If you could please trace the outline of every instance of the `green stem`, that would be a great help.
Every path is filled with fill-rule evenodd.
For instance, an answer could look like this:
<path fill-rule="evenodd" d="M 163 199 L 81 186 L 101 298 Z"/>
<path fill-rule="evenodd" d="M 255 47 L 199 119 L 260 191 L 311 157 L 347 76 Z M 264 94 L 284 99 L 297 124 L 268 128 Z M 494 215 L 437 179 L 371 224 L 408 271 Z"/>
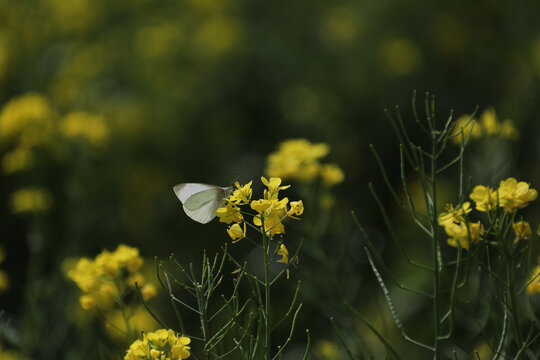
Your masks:
<path fill-rule="evenodd" d="M 431 162 L 432 196 L 432 250 L 434 277 L 434 332 L 435 330 L 434 339 L 434 359 L 437 360 L 440 358 L 439 340 L 440 332 L 440 272 L 439 255 L 437 207 L 437 183 L 436 179 L 437 173 L 437 164 L 436 157 L 432 155 Z M 435 155 L 437 151 L 436 135 L 433 132 L 432 137 L 432 154 Z M 425 204 L 429 207 L 429 204 Z"/>
<path fill-rule="evenodd" d="M 264 266 L 264 272 L 265 280 L 264 278 L 265 294 L 265 310 L 264 308 L 265 315 L 264 319 L 265 331 L 265 360 L 270 360 L 271 325 L 270 304 L 271 301 L 270 296 L 270 289 L 271 285 L 269 263 L 268 259 L 269 245 L 269 240 L 264 227 L 264 218 L 262 224 L 263 227 L 262 232 L 263 244 Z"/>
<path fill-rule="evenodd" d="M 514 275 L 513 262 L 511 256 L 507 255 L 507 276 L 508 296 L 510 301 L 511 311 L 512 316 L 515 330 L 516 340 L 519 349 L 523 344 L 523 337 L 521 332 L 519 319 L 518 315 L 516 299 L 514 285 Z"/>

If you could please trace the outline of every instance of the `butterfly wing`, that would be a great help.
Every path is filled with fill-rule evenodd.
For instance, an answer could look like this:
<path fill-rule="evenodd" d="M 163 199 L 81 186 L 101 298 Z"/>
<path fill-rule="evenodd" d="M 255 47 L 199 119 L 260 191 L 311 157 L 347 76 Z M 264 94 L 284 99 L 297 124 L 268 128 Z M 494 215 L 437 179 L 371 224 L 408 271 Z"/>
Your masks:
<path fill-rule="evenodd" d="M 189 217 L 198 222 L 205 224 L 211 221 L 216 215 L 216 210 L 221 207 L 232 188 L 230 187 L 220 187 L 213 185 L 193 183 L 188 183 L 184 184 L 178 184 L 173 189 L 178 198 L 183 204 L 184 211 Z"/>

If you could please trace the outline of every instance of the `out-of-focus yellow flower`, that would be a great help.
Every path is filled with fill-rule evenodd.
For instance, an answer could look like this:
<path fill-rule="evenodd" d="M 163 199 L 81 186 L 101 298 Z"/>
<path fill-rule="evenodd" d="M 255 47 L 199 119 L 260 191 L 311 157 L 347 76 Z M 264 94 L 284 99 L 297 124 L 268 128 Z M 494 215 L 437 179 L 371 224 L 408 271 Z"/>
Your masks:
<path fill-rule="evenodd" d="M 532 295 L 533 294 L 540 294 L 540 265 L 538 265 L 533 269 L 532 274 L 530 280 L 528 280 L 532 282 L 527 286 L 527 293 Z"/>
<path fill-rule="evenodd" d="M 159 59 L 168 58 L 181 48 L 185 40 L 185 35 L 179 25 L 172 22 L 168 22 L 155 25 L 142 27 L 135 32 L 135 47 L 138 53 L 141 57 L 153 59 Z"/>
<path fill-rule="evenodd" d="M 52 24 L 54 24 L 61 33 L 83 33 L 89 30 L 97 21 L 100 15 L 101 10 L 99 4 L 94 1 L 88 0 L 72 0 L 68 1 L 58 0 L 46 0 L 45 2 L 49 11 L 48 15 L 52 17 Z"/>
<path fill-rule="evenodd" d="M 144 276 L 138 271 L 143 264 L 143 260 L 140 256 L 138 249 L 122 244 L 120 244 L 114 252 L 105 250 L 98 254 L 95 259 L 82 258 L 78 260 L 74 267 L 67 272 L 68 277 L 75 282 L 80 289 L 84 292 L 83 296 L 88 295 L 84 304 L 81 296 L 81 305 L 86 308 L 85 305 L 89 303 L 89 297 L 93 298 L 92 308 L 101 308 L 106 306 L 111 302 L 113 298 L 119 296 L 129 287 L 133 288 L 135 281 L 140 286 L 142 295 L 145 300 L 155 296 L 156 292 L 155 286 L 149 283 L 145 283 Z"/>
<path fill-rule="evenodd" d="M 451 223 L 445 227 L 445 232 L 449 237 L 447 243 L 451 246 L 456 247 L 460 247 L 466 250 L 469 250 L 469 244 L 477 244 L 484 232 L 483 225 L 479 221 L 476 223 L 470 223 L 468 228 L 465 222 L 460 222 L 459 224 Z"/>
<path fill-rule="evenodd" d="M 4 292 L 5 291 L 9 288 L 10 284 L 9 278 L 7 274 L 7 273 L 2 270 L 0 270 L 0 293 Z"/>
<path fill-rule="evenodd" d="M 0 359 L 5 360 L 30 360 L 29 358 L 18 352 L 13 350 L 7 350 L 3 349 L 1 343 L 0 345 Z"/>
<path fill-rule="evenodd" d="M 345 176 L 344 172 L 335 164 L 325 164 L 320 167 L 320 172 L 323 183 L 327 186 L 331 186 L 340 183 L 344 180 Z"/>
<path fill-rule="evenodd" d="M 482 129 L 485 134 L 490 135 L 494 135 L 500 133 L 500 124 L 497 119 L 495 111 L 492 107 L 488 107 L 482 114 L 480 118 L 480 124 Z"/>
<path fill-rule="evenodd" d="M 24 188 L 17 191 L 11 195 L 12 212 L 17 214 L 22 213 L 40 213 L 49 210 L 53 202 L 52 196 L 50 194 L 46 189 L 40 188 Z"/>
<path fill-rule="evenodd" d="M 452 135 L 456 135 L 452 139 L 453 142 L 459 145 L 462 141 L 462 137 L 458 134 L 463 130 L 463 140 L 470 134 L 470 139 L 477 139 L 486 136 L 494 136 L 498 135 L 504 138 L 512 140 L 517 140 L 519 137 L 519 132 L 515 127 L 512 120 L 508 119 L 505 120 L 501 123 L 498 119 L 495 111 L 492 107 L 488 107 L 480 116 L 479 122 L 474 119 L 469 122 L 470 118 L 470 115 L 464 115 L 458 118 Z"/>
<path fill-rule="evenodd" d="M 142 340 L 137 340 L 131 344 L 124 359 L 125 360 L 157 359 L 172 360 L 180 360 L 189 358 L 190 354 L 190 349 L 189 345 L 191 341 L 188 337 L 176 335 L 172 330 L 161 329 L 154 332 L 145 333 Z"/>
<path fill-rule="evenodd" d="M 128 308 L 126 312 L 130 314 L 129 320 L 129 325 L 133 333 L 138 333 L 151 331 L 159 327 L 159 325 L 155 319 L 149 314 L 143 306 L 138 306 L 134 309 Z M 110 338 L 118 342 L 124 342 L 126 338 L 125 334 L 127 330 L 126 327 L 126 323 L 121 311 L 117 310 L 104 312 L 107 320 L 105 327 L 107 334 Z"/>
<path fill-rule="evenodd" d="M 469 137 L 470 140 L 481 137 L 483 133 L 482 132 L 480 125 L 475 119 L 471 119 L 469 115 L 464 115 L 459 117 L 456 121 L 454 129 L 452 135 L 452 141 L 457 144 L 461 144 L 461 142 Z M 460 134 L 463 133 L 463 136 Z"/>
<path fill-rule="evenodd" d="M 4 173 L 9 174 L 19 171 L 30 169 L 34 163 L 34 156 L 32 151 L 28 149 L 24 148 L 18 148 L 4 155 L 2 159 L 2 166 Z"/>
<path fill-rule="evenodd" d="M 225 206 L 221 207 L 222 208 L 217 209 L 216 214 L 220 221 L 229 224 L 233 222 L 243 222 L 243 216 L 240 212 L 240 208 L 232 202 L 228 201 Z"/>
<path fill-rule="evenodd" d="M 246 225 L 244 221 L 244 226 L 242 230 L 242 227 L 237 223 L 233 224 L 232 226 L 227 229 L 227 232 L 231 238 L 233 243 L 237 242 L 246 237 Z"/>
<path fill-rule="evenodd" d="M 508 119 L 507 119 L 502 122 L 500 129 L 500 132 L 502 136 L 503 137 L 512 140 L 518 140 L 519 138 L 519 133 L 517 129 L 515 127 L 512 120 Z"/>
<path fill-rule="evenodd" d="M 235 183 L 236 188 L 233 193 L 229 198 L 228 201 L 233 202 L 238 205 L 239 204 L 247 204 L 251 201 L 252 191 L 251 187 L 252 181 L 242 186 L 237 180 Z"/>
<path fill-rule="evenodd" d="M 289 253 L 287 249 L 284 244 L 281 244 L 280 247 L 277 252 L 277 255 L 283 257 L 277 261 L 283 263 L 288 265 L 289 261 L 288 257 Z"/>
<path fill-rule="evenodd" d="M 65 116 L 62 120 L 59 127 L 60 131 L 65 137 L 75 139 L 79 138 L 87 141 L 95 147 L 102 147 L 107 143 L 109 136 L 109 130 L 105 123 L 103 116 L 78 111 L 76 112 L 72 112 Z"/>
<path fill-rule="evenodd" d="M 328 154 L 329 150 L 328 144 L 320 143 L 312 143 L 305 139 L 290 139 L 282 142 L 279 146 L 277 151 L 270 154 L 267 159 L 267 164 L 266 173 L 271 177 L 278 177 L 284 179 L 296 179 L 302 181 L 312 181 L 319 175 L 320 165 L 318 160 Z"/>
<path fill-rule="evenodd" d="M 524 182 L 519 182 L 514 178 L 511 177 L 501 182 L 498 190 L 499 202 L 500 206 L 504 207 L 508 213 L 514 213 L 518 209 L 526 207 L 529 203 L 537 198 L 538 194 L 536 189 L 532 189 L 528 183 Z"/>
<path fill-rule="evenodd" d="M 0 140 L 4 141 L 19 136 L 19 144 L 28 147 L 42 144 L 49 139 L 53 128 L 53 111 L 48 101 L 42 95 L 31 93 L 10 100 L 3 108 L 0 114 Z"/>
<path fill-rule="evenodd" d="M 146 301 L 156 296 L 157 292 L 157 291 L 156 287 L 152 284 L 151 283 L 147 283 L 140 289 L 142 297 Z"/>
<path fill-rule="evenodd" d="M 79 301 L 81 305 L 81 307 L 85 310 L 90 310 L 94 308 L 95 304 L 95 298 L 91 295 L 86 294 L 79 297 Z"/>
<path fill-rule="evenodd" d="M 476 204 L 476 210 L 484 212 L 488 212 L 496 208 L 498 201 L 497 196 L 497 192 L 492 189 L 491 187 L 487 187 L 482 185 L 478 185 L 474 187 L 473 192 L 469 196 Z"/>
<path fill-rule="evenodd" d="M 331 50 L 343 48 L 353 43 L 359 31 L 359 24 L 362 25 L 362 20 L 358 14 L 354 13 L 353 9 L 343 6 L 335 6 L 335 7 L 328 9 L 322 16 L 319 33 L 320 39 L 325 46 Z"/>
<path fill-rule="evenodd" d="M 316 343 L 314 349 L 317 355 L 319 355 L 322 359 L 329 360 L 338 360 L 340 355 L 338 346 L 334 343 L 330 341 L 326 340 L 323 340 Z"/>
<path fill-rule="evenodd" d="M 219 16 L 208 17 L 206 21 L 202 22 L 196 30 L 192 39 L 193 41 L 194 52 L 204 59 L 215 60 L 232 52 L 239 44 L 243 34 L 243 28 L 241 22 L 236 19 Z"/>
<path fill-rule="evenodd" d="M 379 62 L 383 69 L 391 74 L 403 76 L 418 71 L 422 66 L 422 53 L 420 48 L 411 40 L 406 38 L 396 37 L 384 41 L 379 45 L 378 54 Z"/>
<path fill-rule="evenodd" d="M 521 221 L 514 223 L 512 226 L 514 231 L 516 235 L 516 237 L 514 241 L 515 242 L 519 241 L 520 239 L 525 240 L 530 240 L 532 237 L 532 231 L 531 227 L 529 223 L 525 221 Z"/>
<path fill-rule="evenodd" d="M 472 210 L 470 207 L 470 202 L 465 202 L 461 205 L 454 209 L 453 204 L 446 204 L 446 212 L 443 212 L 439 215 L 438 220 L 439 225 L 446 226 L 452 223 L 459 223 L 465 221 L 464 215 L 468 214 Z"/>
<path fill-rule="evenodd" d="M 489 359 L 492 358 L 492 350 L 491 346 L 486 343 L 482 343 L 474 347 L 474 349 L 471 358 L 485 359 Z"/>

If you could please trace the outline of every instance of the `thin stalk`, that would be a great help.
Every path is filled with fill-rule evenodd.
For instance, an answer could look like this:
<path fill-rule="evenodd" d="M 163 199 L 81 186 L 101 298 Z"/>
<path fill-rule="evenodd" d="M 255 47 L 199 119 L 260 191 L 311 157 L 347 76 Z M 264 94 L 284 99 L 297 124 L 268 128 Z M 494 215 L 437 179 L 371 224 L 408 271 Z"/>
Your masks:
<path fill-rule="evenodd" d="M 441 329 L 440 318 L 441 311 L 440 306 L 440 273 L 441 271 L 439 261 L 438 225 L 437 202 L 437 160 L 434 155 L 431 159 L 432 196 L 431 198 L 433 205 L 431 208 L 432 216 L 432 248 L 434 283 L 434 324 L 434 359 L 436 360 L 440 359 L 440 350 L 439 346 Z M 432 153 L 435 154 L 437 145 L 436 136 L 433 132 L 432 137 Z M 425 205 L 429 210 L 429 203 Z"/>
<path fill-rule="evenodd" d="M 263 245 L 264 267 L 264 274 L 265 278 L 264 282 L 265 292 L 265 300 L 264 309 L 265 315 L 264 319 L 265 333 L 265 355 L 264 359 L 270 359 L 271 324 L 270 305 L 271 300 L 270 293 L 270 288 L 271 284 L 270 277 L 270 273 L 268 257 L 269 247 L 269 240 L 266 234 L 266 230 L 264 228 L 264 219 L 262 219 L 262 231 Z"/>

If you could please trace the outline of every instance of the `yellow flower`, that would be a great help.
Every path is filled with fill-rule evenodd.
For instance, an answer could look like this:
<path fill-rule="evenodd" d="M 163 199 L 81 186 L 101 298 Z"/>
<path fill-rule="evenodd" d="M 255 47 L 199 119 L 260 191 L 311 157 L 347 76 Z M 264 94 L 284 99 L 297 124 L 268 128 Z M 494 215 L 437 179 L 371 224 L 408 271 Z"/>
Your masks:
<path fill-rule="evenodd" d="M 507 119 L 502 122 L 500 132 L 502 136 L 503 137 L 512 140 L 517 140 L 519 137 L 519 133 L 518 131 L 513 124 L 512 120 L 508 119 Z"/>
<path fill-rule="evenodd" d="M 125 357 L 124 356 L 124 360 L 139 360 L 144 359 L 149 356 L 150 350 L 150 349 L 149 345 L 147 341 L 142 341 L 138 339 L 130 345 L 130 347 Z"/>
<path fill-rule="evenodd" d="M 445 232 L 449 237 L 447 243 L 451 246 L 456 247 L 460 247 L 464 249 L 468 250 L 470 244 L 477 244 L 484 232 L 484 229 L 481 223 L 479 221 L 476 223 L 470 223 L 468 229 L 465 222 L 460 222 L 459 224 L 451 223 L 445 227 Z"/>
<path fill-rule="evenodd" d="M 237 189 L 233 192 L 232 196 L 227 199 L 231 202 L 233 202 L 238 205 L 241 204 L 247 204 L 251 201 L 252 191 L 251 187 L 252 181 L 242 186 L 241 187 L 240 183 L 236 180 L 235 185 Z"/>
<path fill-rule="evenodd" d="M 283 263 L 288 265 L 289 261 L 288 257 L 289 253 L 287 249 L 284 244 L 281 244 L 279 249 L 278 249 L 277 254 L 283 258 L 277 261 Z"/>
<path fill-rule="evenodd" d="M 5 173 L 8 174 L 13 173 L 19 171 L 26 170 L 32 167 L 34 163 L 34 156 L 31 150 L 23 148 L 18 148 L 4 155 L 2 159 L 2 167 Z"/>
<path fill-rule="evenodd" d="M 519 182 L 514 178 L 511 177 L 501 182 L 498 190 L 500 206 L 504 207 L 508 213 L 514 213 L 518 209 L 526 207 L 530 202 L 535 200 L 538 195 L 537 190 L 530 188 L 530 185 L 524 182 Z"/>
<path fill-rule="evenodd" d="M 271 237 L 276 234 L 283 234 L 285 231 L 282 221 L 287 215 L 286 206 L 287 208 L 288 198 L 284 198 L 280 200 L 275 199 L 271 200 L 262 199 L 252 201 L 251 208 L 257 211 L 260 214 L 254 217 L 253 221 L 256 226 L 262 226 L 262 219 L 264 219 L 264 228 L 267 235 Z"/>
<path fill-rule="evenodd" d="M 68 272 L 68 277 L 75 282 L 80 289 L 86 292 L 94 290 L 97 286 L 98 278 L 101 274 L 101 273 L 95 265 L 94 262 L 87 258 L 81 258 L 77 263 L 74 269 L 73 269 Z"/>
<path fill-rule="evenodd" d="M 271 177 L 269 180 L 264 177 L 261 177 L 261 180 L 264 185 L 268 187 L 269 188 L 264 190 L 264 198 L 268 200 L 278 199 L 278 193 L 281 189 L 282 190 L 286 189 L 290 187 L 290 185 L 282 186 L 280 186 L 282 179 L 277 177 Z"/>
<path fill-rule="evenodd" d="M 329 148 L 327 144 L 321 143 L 312 143 L 305 139 L 293 139 L 283 141 L 279 146 L 277 151 L 269 155 L 267 159 L 267 166 L 266 173 L 271 177 L 278 177 L 286 179 L 295 179 L 303 181 L 310 181 L 316 178 L 319 174 L 319 159 L 328 154 Z"/>
<path fill-rule="evenodd" d="M 146 333 L 146 337 L 152 344 L 152 345 L 159 348 L 162 347 L 168 342 L 169 338 L 169 332 L 172 332 L 172 330 L 162 329 L 156 330 L 158 331 Z M 173 335 L 174 337 L 174 332 Z"/>
<path fill-rule="evenodd" d="M 53 201 L 52 197 L 49 192 L 45 189 L 41 188 L 24 188 L 17 191 L 11 195 L 12 211 L 17 214 L 20 213 L 24 213 L 35 212 L 33 213 L 46 212 L 51 206 Z"/>
<path fill-rule="evenodd" d="M 140 289 L 141 293 L 142 296 L 145 301 L 150 299 L 154 297 L 157 293 L 157 291 L 156 287 L 152 284 L 148 283 L 149 284 L 146 284 Z"/>
<path fill-rule="evenodd" d="M 520 221 L 513 224 L 513 229 L 516 235 L 516 237 L 514 241 L 515 242 L 519 241 L 521 239 L 526 240 L 530 240 L 532 237 L 532 231 L 531 227 L 529 223 L 525 221 Z"/>
<path fill-rule="evenodd" d="M 231 238 L 233 243 L 237 242 L 246 237 L 246 225 L 244 221 L 244 228 L 242 229 L 240 225 L 237 223 L 233 224 L 232 226 L 227 229 L 227 232 Z"/>
<path fill-rule="evenodd" d="M 480 123 L 483 131 L 488 135 L 494 135 L 500 132 L 500 124 L 497 120 L 497 117 L 495 111 L 492 107 L 488 107 L 482 114 L 480 118 Z"/>
<path fill-rule="evenodd" d="M 452 223 L 459 223 L 464 221 L 464 215 L 468 214 L 472 210 L 470 207 L 470 202 L 465 202 L 461 205 L 454 209 L 453 204 L 446 204 L 446 212 L 443 212 L 439 215 L 438 220 L 439 225 L 446 226 Z"/>
<path fill-rule="evenodd" d="M 487 187 L 482 185 L 476 185 L 473 191 L 469 196 L 472 200 L 474 200 L 476 204 L 476 208 L 478 211 L 487 212 L 492 210 L 496 208 L 497 204 L 497 193 L 491 187 Z"/>
<path fill-rule="evenodd" d="M 454 129 L 452 135 L 453 136 L 452 141 L 458 145 L 469 136 L 469 140 L 481 137 L 483 133 L 479 124 L 474 119 L 470 120 L 470 115 L 464 115 L 459 117 L 456 121 Z M 462 138 L 461 132 L 464 134 Z"/>
<path fill-rule="evenodd" d="M 243 221 L 243 217 L 240 212 L 240 208 L 236 206 L 232 201 L 228 201 L 226 205 L 216 210 L 216 215 L 219 217 L 220 221 L 229 224 L 233 222 L 238 222 L 238 223 Z"/>
<path fill-rule="evenodd" d="M 291 208 L 287 213 L 287 214 L 289 217 L 293 215 L 293 214 L 298 216 L 303 214 L 304 208 L 302 200 L 298 200 L 300 201 L 292 201 L 290 204 Z"/>
<path fill-rule="evenodd" d="M 160 329 L 156 331 L 144 334 L 143 340 L 136 340 L 130 347 L 126 355 L 125 360 L 155 359 L 164 360 L 180 360 L 189 358 L 190 354 L 190 349 L 189 345 L 191 341 L 188 337 L 176 335 L 172 330 Z"/>
<path fill-rule="evenodd" d="M 89 295 L 81 295 L 79 299 L 81 306 L 84 310 L 90 310 L 94 308 L 95 304 L 95 299 L 93 296 Z"/>
<path fill-rule="evenodd" d="M 49 135 L 53 125 L 52 121 L 53 115 L 53 111 L 47 99 L 38 94 L 30 93 L 10 100 L 4 107 L 0 114 L 0 139 L 3 140 L 17 136 L 25 133 L 26 143 L 31 146 L 41 144 Z"/>
<path fill-rule="evenodd" d="M 180 337 L 175 337 L 174 342 L 170 342 L 171 346 L 171 353 L 172 359 L 185 359 L 189 358 L 190 354 L 189 349 L 190 351 L 190 347 L 187 345 L 189 345 L 191 341 L 189 337 L 182 336 Z"/>
<path fill-rule="evenodd" d="M 76 139 L 74 138 L 80 138 L 85 140 L 95 147 L 101 147 L 107 143 L 109 136 L 109 130 L 105 123 L 105 119 L 101 116 L 78 111 L 79 112 L 72 112 L 65 116 L 60 124 L 59 132 L 68 138 Z"/>
<path fill-rule="evenodd" d="M 0 293 L 1 293 L 8 289 L 10 284 L 9 278 L 7 274 L 4 271 L 0 270 Z"/>
<path fill-rule="evenodd" d="M 345 176 L 344 172 L 335 164 L 323 164 L 320 169 L 320 173 L 323 183 L 327 186 L 331 186 L 340 183 L 344 180 Z"/>
<path fill-rule="evenodd" d="M 537 265 L 533 270 L 532 275 L 529 281 L 533 281 L 527 286 L 527 293 L 530 294 L 540 294 L 540 265 Z"/>

